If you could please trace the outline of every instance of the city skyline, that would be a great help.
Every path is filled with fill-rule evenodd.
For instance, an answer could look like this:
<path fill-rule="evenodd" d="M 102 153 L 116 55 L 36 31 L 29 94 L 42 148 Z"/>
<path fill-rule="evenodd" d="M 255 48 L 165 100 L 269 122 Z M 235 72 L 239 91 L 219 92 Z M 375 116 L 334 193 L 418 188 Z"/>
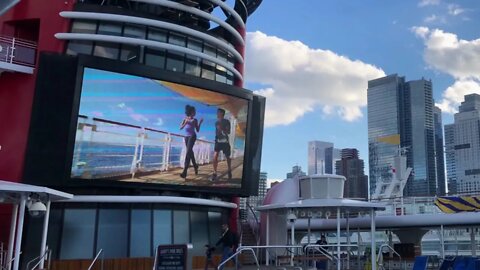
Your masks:
<path fill-rule="evenodd" d="M 480 22 L 480 7 L 471 1 L 450 1 L 442 0 L 424 4 L 421 0 L 390 3 L 381 3 L 369 0 L 360 2 L 344 1 L 326 1 L 316 2 L 300 0 L 293 7 L 286 1 L 265 2 L 255 15 L 250 18 L 247 36 L 246 69 L 246 88 L 267 96 L 266 125 L 264 135 L 262 170 L 267 171 L 271 179 L 282 179 L 295 163 L 307 169 L 308 154 L 305 145 L 308 141 L 317 140 L 334 142 L 337 148 L 356 148 L 360 150 L 360 156 L 368 169 L 368 150 L 366 96 L 367 81 L 396 73 L 412 79 L 425 78 L 432 81 L 434 102 L 445 112 L 441 115 L 444 124 L 452 123 L 454 112 L 462 100 L 465 93 L 480 92 L 478 61 L 480 57 L 473 53 L 478 46 L 479 35 L 476 27 Z M 324 11 L 322 16 L 318 16 L 318 11 Z M 288 22 L 281 18 L 289 17 Z"/>

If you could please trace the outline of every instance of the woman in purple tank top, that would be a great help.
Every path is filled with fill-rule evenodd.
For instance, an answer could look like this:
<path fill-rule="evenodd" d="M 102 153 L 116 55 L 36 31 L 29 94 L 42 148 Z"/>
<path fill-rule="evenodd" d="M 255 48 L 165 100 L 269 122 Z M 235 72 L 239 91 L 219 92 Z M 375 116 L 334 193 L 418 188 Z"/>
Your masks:
<path fill-rule="evenodd" d="M 185 111 L 186 116 L 183 120 L 180 126 L 180 130 L 185 129 L 185 138 L 184 138 L 186 146 L 186 153 L 184 167 L 184 171 L 179 175 L 183 178 L 186 178 L 188 169 L 190 165 L 191 161 L 195 171 L 195 174 L 198 174 L 198 166 L 196 162 L 194 154 L 193 149 L 196 139 L 196 132 L 200 132 L 200 127 L 203 122 L 203 118 L 199 121 L 195 118 L 196 112 L 195 107 L 186 104 Z"/>

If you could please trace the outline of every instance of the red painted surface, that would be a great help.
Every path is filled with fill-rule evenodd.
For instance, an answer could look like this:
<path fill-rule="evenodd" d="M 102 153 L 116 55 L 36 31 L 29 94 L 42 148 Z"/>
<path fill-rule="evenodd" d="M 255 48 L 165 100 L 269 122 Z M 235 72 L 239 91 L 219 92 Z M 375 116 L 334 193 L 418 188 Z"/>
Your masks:
<path fill-rule="evenodd" d="M 233 197 L 232 200 L 233 203 L 237 204 L 237 208 L 231 211 L 230 215 L 229 226 L 234 231 L 238 232 L 240 230 L 237 227 L 239 216 L 239 212 L 240 198 L 238 197 Z M 233 67 L 239 71 L 242 76 L 244 75 L 244 63 L 236 62 L 235 66 Z M 235 48 L 240 54 L 244 59 L 245 53 L 245 46 L 240 44 L 239 44 L 235 46 Z M 246 33 L 246 29 L 239 26 L 238 25 L 237 30 L 240 34 L 245 41 Z M 237 78 L 234 81 L 234 85 L 238 87 L 243 87 L 244 81 Z"/>
<path fill-rule="evenodd" d="M 21 182 L 25 154 L 36 79 L 36 73 L 32 75 L 28 74 L 4 72 L 0 76 L 0 179 L 10 181 Z M 55 39 L 54 34 L 60 32 L 65 32 L 69 30 L 69 21 L 58 16 L 60 11 L 73 10 L 74 0 L 51 0 L 47 1 L 31 0 L 23 0 L 9 11 L 0 17 L 0 35 L 20 37 L 26 39 L 37 39 L 38 47 L 37 54 L 42 51 L 57 52 L 63 52 L 65 42 Z M 10 219 L 10 207 L 0 206 L 0 242 L 7 242 Z"/>
<path fill-rule="evenodd" d="M 237 44 L 235 47 L 235 49 L 239 52 L 243 59 L 245 55 L 245 45 Z M 244 63 L 241 63 L 237 61 L 234 66 L 236 70 L 238 70 L 241 74 L 243 77 L 244 73 Z M 239 26 L 238 25 L 237 30 L 240 34 L 245 41 L 246 39 L 246 29 Z M 243 87 L 244 80 L 238 79 L 240 78 L 235 78 L 234 83 L 234 85 L 239 87 Z"/>

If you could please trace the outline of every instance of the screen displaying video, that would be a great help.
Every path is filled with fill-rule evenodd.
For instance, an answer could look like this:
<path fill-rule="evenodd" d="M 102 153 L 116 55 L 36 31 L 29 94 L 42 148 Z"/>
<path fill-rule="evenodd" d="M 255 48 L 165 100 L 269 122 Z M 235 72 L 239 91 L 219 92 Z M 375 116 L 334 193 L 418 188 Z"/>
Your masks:
<path fill-rule="evenodd" d="M 146 183 L 227 188 L 241 188 L 243 169 L 248 108 L 248 100 L 237 97 L 190 86 L 136 76 L 89 68 L 84 68 L 80 102 L 71 172 L 71 177 L 94 181 L 111 180 Z"/>

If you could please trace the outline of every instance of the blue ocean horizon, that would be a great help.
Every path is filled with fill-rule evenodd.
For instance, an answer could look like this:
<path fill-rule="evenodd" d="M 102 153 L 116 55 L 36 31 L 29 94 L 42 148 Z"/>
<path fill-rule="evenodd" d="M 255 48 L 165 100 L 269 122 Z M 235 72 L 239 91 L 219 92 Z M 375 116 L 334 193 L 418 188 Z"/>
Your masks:
<path fill-rule="evenodd" d="M 101 142 L 76 142 L 75 147 L 71 171 L 71 177 L 82 177 L 83 173 L 87 173 L 93 178 L 99 178 L 107 176 L 116 175 L 130 174 L 130 171 L 135 152 L 135 145 L 118 145 Z M 148 170 L 160 169 L 162 166 L 164 147 L 155 145 L 144 145 L 142 161 L 142 167 Z M 182 146 L 178 146 L 170 148 L 170 154 L 169 163 L 175 165 L 180 165 L 181 154 L 182 150 Z M 139 153 L 137 153 L 137 160 L 140 158 Z"/>

